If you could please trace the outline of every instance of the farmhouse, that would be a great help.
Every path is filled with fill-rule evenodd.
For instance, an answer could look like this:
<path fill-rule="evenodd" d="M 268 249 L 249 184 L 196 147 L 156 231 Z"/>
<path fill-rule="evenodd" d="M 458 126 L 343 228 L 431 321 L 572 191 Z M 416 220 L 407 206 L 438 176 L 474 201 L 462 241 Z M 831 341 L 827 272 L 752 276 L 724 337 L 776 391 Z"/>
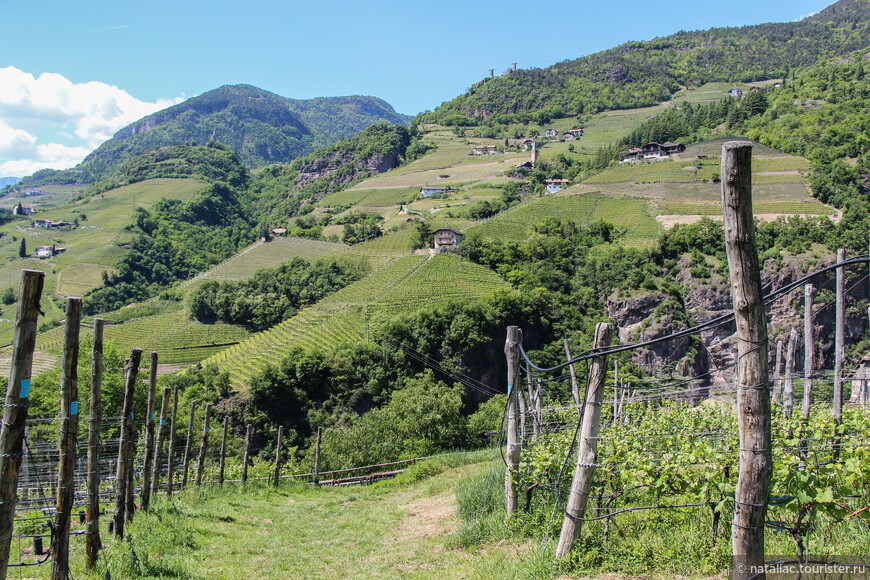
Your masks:
<path fill-rule="evenodd" d="M 545 181 L 547 191 L 550 193 L 556 193 L 561 191 L 563 187 L 567 187 L 571 184 L 570 180 L 566 179 L 549 179 Z"/>
<path fill-rule="evenodd" d="M 568 140 L 573 140 L 579 138 L 583 135 L 583 129 L 573 129 L 566 131 L 563 135 L 563 139 Z"/>
<path fill-rule="evenodd" d="M 49 258 L 53 256 L 53 251 L 52 246 L 42 246 L 37 249 L 36 254 L 38 258 Z"/>
<path fill-rule="evenodd" d="M 531 160 L 527 160 L 520 163 L 515 164 L 515 168 L 518 169 L 531 169 L 535 168 Z"/>
<path fill-rule="evenodd" d="M 456 247 L 461 242 L 464 237 L 464 233 L 449 227 L 445 227 L 434 231 L 434 250 L 439 251 Z"/>
<path fill-rule="evenodd" d="M 729 96 L 734 97 L 741 97 L 743 93 L 741 89 L 736 88 L 732 88 L 728 93 L 725 93 Z"/>
<path fill-rule="evenodd" d="M 524 151 L 532 148 L 534 143 L 533 139 L 525 139 L 522 143 Z"/>
<path fill-rule="evenodd" d="M 645 159 L 650 159 L 667 157 L 673 154 L 682 153 L 685 149 L 685 145 L 681 143 L 669 143 L 663 144 L 651 142 L 639 148 L 634 148 L 620 152 L 619 157 L 620 162 L 636 157 L 641 156 Z"/>
<path fill-rule="evenodd" d="M 33 222 L 33 227 L 49 228 L 51 225 L 51 220 L 43 219 L 38 219 Z"/>
<path fill-rule="evenodd" d="M 554 129 L 547 129 L 545 132 L 545 137 L 550 138 L 555 138 L 557 134 L 556 130 Z"/>
<path fill-rule="evenodd" d="M 485 155 L 497 153 L 497 146 L 493 145 L 477 145 L 471 154 L 478 155 Z"/>
<path fill-rule="evenodd" d="M 20 202 L 14 206 L 12 211 L 13 215 L 32 215 L 33 211 L 32 207 L 26 206 Z"/>
<path fill-rule="evenodd" d="M 458 189 L 446 186 L 423 186 L 420 191 L 420 198 L 427 198 L 436 195 L 448 194 L 449 195 L 453 194 L 458 193 Z"/>

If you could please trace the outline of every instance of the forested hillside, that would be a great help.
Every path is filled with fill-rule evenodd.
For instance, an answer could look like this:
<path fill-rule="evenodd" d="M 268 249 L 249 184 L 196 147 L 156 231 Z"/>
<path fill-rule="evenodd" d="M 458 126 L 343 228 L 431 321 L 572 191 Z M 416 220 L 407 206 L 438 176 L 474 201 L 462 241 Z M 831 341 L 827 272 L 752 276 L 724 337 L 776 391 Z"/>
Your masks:
<path fill-rule="evenodd" d="M 765 24 L 735 28 L 714 28 L 704 31 L 682 32 L 648 41 L 627 43 L 615 48 L 540 69 L 510 71 L 499 77 L 478 82 L 466 93 L 419 117 L 420 121 L 456 125 L 528 123 L 544 123 L 555 118 L 609 110 L 648 106 L 667 100 L 682 87 L 696 87 L 712 81 L 747 82 L 789 77 L 793 68 L 813 64 L 820 58 L 845 54 L 870 44 L 870 4 L 862 0 L 842 0 L 817 15 L 799 22 Z"/>

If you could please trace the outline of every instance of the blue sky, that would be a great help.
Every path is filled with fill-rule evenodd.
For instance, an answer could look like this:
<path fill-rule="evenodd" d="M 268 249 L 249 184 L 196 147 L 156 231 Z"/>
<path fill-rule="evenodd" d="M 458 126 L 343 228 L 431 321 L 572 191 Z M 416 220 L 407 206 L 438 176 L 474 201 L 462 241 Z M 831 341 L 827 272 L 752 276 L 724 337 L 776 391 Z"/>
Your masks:
<path fill-rule="evenodd" d="M 402 113 L 413 114 L 433 108 L 459 94 L 494 68 L 498 74 L 517 61 L 519 68 L 542 67 L 602 50 L 629 40 L 645 40 L 683 30 L 797 20 L 822 9 L 833 0 L 732 0 L 729 4 L 704 0 L 655 3 L 575 0 L 562 2 L 384 1 L 207 1 L 93 2 L 0 0 L 0 24 L 3 42 L 0 54 L 0 176 L 28 174 L 41 167 L 69 168 L 121 127 L 158 109 L 225 84 L 248 83 L 290 98 L 360 94 L 382 97 Z"/>

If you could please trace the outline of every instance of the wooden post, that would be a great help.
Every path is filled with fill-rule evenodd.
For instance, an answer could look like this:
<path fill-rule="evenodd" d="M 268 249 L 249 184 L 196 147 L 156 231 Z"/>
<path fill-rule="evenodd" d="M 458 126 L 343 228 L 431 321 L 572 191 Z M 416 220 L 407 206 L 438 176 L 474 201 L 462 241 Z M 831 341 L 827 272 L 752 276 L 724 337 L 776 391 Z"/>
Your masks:
<path fill-rule="evenodd" d="M 168 447 L 167 485 L 167 495 L 171 498 L 173 490 L 174 480 L 175 448 L 175 439 L 177 419 L 178 403 L 178 388 L 176 385 L 173 389 L 173 404 L 171 418 L 170 429 L 167 437 L 169 442 Z"/>
<path fill-rule="evenodd" d="M 205 462 L 208 444 L 208 440 L 210 417 L 212 403 L 207 403 L 205 407 L 205 411 L 201 444 L 199 451 L 198 462 L 195 484 L 198 490 L 201 485 Z"/>
<path fill-rule="evenodd" d="M 249 423 L 246 427 L 245 446 L 243 457 L 242 466 L 242 482 L 246 484 L 248 477 L 248 466 L 250 449 L 252 432 L 252 427 Z"/>
<path fill-rule="evenodd" d="M 144 465 L 142 477 L 141 502 L 143 510 L 148 510 L 150 502 L 152 468 L 154 459 L 155 427 L 155 405 L 157 374 L 158 352 L 151 352 L 150 359 L 150 364 L 149 385 L 147 399 L 146 418 L 146 436 Z"/>
<path fill-rule="evenodd" d="M 320 466 L 320 452 L 322 437 L 322 427 L 318 427 L 317 431 L 316 442 L 315 454 L 314 473 L 314 481 L 316 485 L 319 484 Z"/>
<path fill-rule="evenodd" d="M 154 450 L 154 454 L 153 473 L 151 478 L 152 494 L 156 494 L 159 490 L 160 471 L 162 466 L 162 449 L 165 441 L 166 425 L 169 403 L 171 395 L 171 387 L 164 387 L 162 396 L 160 412 L 159 422 L 156 426 L 156 440 Z"/>
<path fill-rule="evenodd" d="M 618 387 L 619 383 L 618 374 L 618 361 L 614 361 L 614 383 L 613 406 L 613 419 L 614 425 L 617 421 L 618 405 Z"/>
<path fill-rule="evenodd" d="M 773 400 L 780 405 L 782 402 L 782 376 L 781 372 L 782 364 L 783 344 L 783 340 L 778 340 L 777 343 L 775 365 L 773 379 L 774 386 L 773 391 Z"/>
<path fill-rule="evenodd" d="M 94 335 L 91 362 L 92 372 L 90 390 L 88 434 L 87 477 L 88 501 L 86 515 L 86 567 L 91 570 L 95 565 L 98 553 L 101 548 L 101 541 L 99 527 L 99 516 L 100 512 L 99 495 L 100 474 L 99 463 L 100 441 L 100 428 L 102 419 L 101 393 L 103 374 L 103 336 L 104 320 L 95 317 L 94 322 Z"/>
<path fill-rule="evenodd" d="M 281 453 L 283 430 L 283 426 L 279 426 L 277 442 L 276 447 L 275 464 L 274 475 L 274 485 L 278 486 L 279 482 L 280 472 L 280 465 Z"/>
<path fill-rule="evenodd" d="M 224 480 L 225 466 L 226 444 L 228 421 L 229 417 L 225 415 L 223 422 L 223 426 L 221 444 L 220 452 L 219 475 L 219 485 L 223 487 Z"/>
<path fill-rule="evenodd" d="M 786 356 L 786 360 L 785 383 L 783 397 L 783 411 L 786 418 L 790 418 L 793 412 L 794 400 L 794 382 L 795 354 L 797 338 L 797 331 L 793 327 L 790 332 Z"/>
<path fill-rule="evenodd" d="M 508 326 L 504 350 L 507 360 L 508 421 L 507 442 L 507 469 L 505 479 L 506 505 L 507 518 L 510 518 L 517 508 L 518 492 L 513 483 L 514 475 L 518 468 L 521 458 L 522 442 L 519 436 L 517 416 L 522 387 L 519 383 L 519 364 L 520 354 L 519 347 L 522 341 L 522 331 L 516 326 Z"/>
<path fill-rule="evenodd" d="M 123 538 L 127 503 L 128 473 L 128 461 L 129 443 L 132 438 L 134 425 L 133 408 L 133 402 L 137 375 L 141 358 L 142 350 L 138 348 L 132 348 L 131 355 L 125 369 L 125 385 L 122 415 L 122 421 L 116 475 L 116 502 L 114 518 L 114 533 L 119 538 Z"/>
<path fill-rule="evenodd" d="M 539 438 L 542 430 L 542 422 L 543 418 L 542 407 L 542 398 L 543 394 L 542 389 L 542 380 L 539 376 L 536 382 L 535 401 L 535 430 L 534 437 L 536 441 Z"/>
<path fill-rule="evenodd" d="M 22 270 L 12 351 L 12 364 L 6 394 L 0 437 L 0 578 L 6 577 L 13 530 L 19 473 L 21 462 L 25 427 L 29 402 L 30 381 L 40 301 L 44 282 L 44 273 L 40 271 Z"/>
<path fill-rule="evenodd" d="M 79 420 L 78 405 L 78 358 L 82 300 L 78 298 L 68 297 L 66 303 L 66 316 L 60 382 L 60 393 L 61 397 L 57 498 L 54 529 L 51 545 L 52 561 L 51 580 L 65 580 L 69 578 L 69 544 L 72 509 L 75 501 L 75 492 L 74 481 Z"/>
<path fill-rule="evenodd" d="M 813 294 L 814 288 L 812 284 L 806 284 L 804 288 L 805 307 L 804 326 L 804 392 L 802 404 L 802 413 L 804 421 L 808 421 L 810 417 L 810 411 L 812 395 L 814 364 L 814 339 L 813 316 Z"/>
<path fill-rule="evenodd" d="M 589 370 L 588 389 L 585 404 L 576 466 L 556 554 L 557 559 L 566 557 L 579 537 L 583 523 L 577 519 L 584 517 L 587 502 L 592 486 L 597 460 L 597 449 L 602 405 L 604 398 L 607 374 L 607 354 L 594 357 Z M 597 323 L 595 331 L 593 348 L 600 348 L 610 344 L 613 328 L 609 323 Z"/>
<path fill-rule="evenodd" d="M 126 461 L 127 465 L 126 470 L 128 480 L 127 484 L 126 503 L 126 510 L 125 517 L 127 522 L 132 522 L 136 508 L 135 501 L 135 469 L 136 447 L 136 433 L 135 426 L 128 444 L 128 449 L 126 457 Z"/>
<path fill-rule="evenodd" d="M 186 438 L 183 463 L 183 474 L 181 487 L 186 488 L 188 480 L 189 467 L 190 461 L 190 454 L 192 446 L 193 428 L 195 413 L 195 402 L 192 401 L 190 405 L 189 419 Z"/>
<path fill-rule="evenodd" d="M 833 417 L 839 425 L 842 420 L 843 369 L 845 362 L 845 285 L 845 270 L 843 266 L 836 268 L 836 290 L 835 339 L 835 368 L 833 402 Z M 837 249 L 837 263 L 845 261 L 845 249 Z"/>
<path fill-rule="evenodd" d="M 526 442 L 526 422 L 528 410 L 528 407 L 526 399 L 525 390 L 521 384 L 515 386 L 518 392 L 516 393 L 519 418 L 519 440 L 521 445 Z"/>
<path fill-rule="evenodd" d="M 753 575 L 750 570 L 764 569 L 764 528 L 772 469 L 771 411 L 770 406 L 768 364 L 768 337 L 752 211 L 751 180 L 751 142 L 732 141 L 724 144 L 721 164 L 722 198 L 726 247 L 738 342 L 737 399 L 740 450 L 739 469 L 732 528 L 732 552 L 736 561 L 734 578 L 744 580 Z"/>
<path fill-rule="evenodd" d="M 570 363 L 569 367 L 571 379 L 572 391 L 572 395 L 574 399 L 578 414 L 578 417 L 582 417 L 581 404 L 579 390 L 579 386 L 574 365 Z M 570 362 L 572 358 L 569 346 L 569 342 L 567 338 L 564 338 L 564 345 L 567 358 Z"/>

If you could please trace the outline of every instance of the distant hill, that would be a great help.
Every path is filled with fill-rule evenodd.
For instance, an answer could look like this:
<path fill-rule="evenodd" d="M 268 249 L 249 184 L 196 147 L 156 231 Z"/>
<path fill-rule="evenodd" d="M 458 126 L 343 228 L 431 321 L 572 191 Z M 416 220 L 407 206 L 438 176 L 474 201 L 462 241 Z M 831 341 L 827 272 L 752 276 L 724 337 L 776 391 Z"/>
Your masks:
<path fill-rule="evenodd" d="M 71 170 L 61 172 L 49 170 L 38 172 L 26 180 L 30 186 L 48 183 L 90 183 L 111 175 L 128 158 L 145 153 L 157 147 L 183 145 L 193 141 L 202 144 L 214 139 L 230 146 L 247 166 L 255 168 L 270 164 L 288 162 L 355 134 L 376 123 L 408 124 L 412 117 L 399 114 L 386 102 L 375 97 L 353 96 L 294 100 L 248 85 L 227 85 L 154 113 L 122 129 L 85 158 L 83 162 Z"/>
<path fill-rule="evenodd" d="M 793 68 L 813 64 L 822 58 L 840 56 L 870 45 L 870 3 L 866 0 L 841 0 L 813 16 L 798 22 L 776 23 L 679 33 L 642 42 L 629 42 L 615 48 L 541 69 L 509 71 L 502 76 L 478 82 L 466 93 L 421 116 L 421 121 L 455 125 L 471 125 L 481 123 L 546 123 L 555 118 L 598 112 L 607 109 L 623 109 L 653 105 L 666 100 L 683 87 L 697 87 L 709 82 L 749 82 L 786 77 Z"/>
<path fill-rule="evenodd" d="M 9 185 L 14 185 L 21 181 L 21 177 L 0 177 L 0 189 Z"/>

